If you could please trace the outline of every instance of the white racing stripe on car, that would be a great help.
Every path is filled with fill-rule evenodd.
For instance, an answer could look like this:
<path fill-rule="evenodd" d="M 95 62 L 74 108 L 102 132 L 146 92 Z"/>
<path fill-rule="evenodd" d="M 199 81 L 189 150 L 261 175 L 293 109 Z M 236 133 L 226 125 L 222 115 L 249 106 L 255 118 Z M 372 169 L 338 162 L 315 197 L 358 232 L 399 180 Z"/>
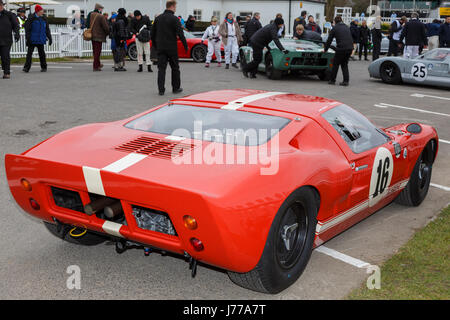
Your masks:
<path fill-rule="evenodd" d="M 97 194 L 105 196 L 105 193 L 100 173 L 100 169 L 90 167 L 86 166 L 83 166 L 82 168 L 85 181 L 88 191 L 88 192 Z"/>
<path fill-rule="evenodd" d="M 120 228 L 124 225 L 109 221 L 105 221 L 103 225 L 102 224 L 102 229 L 107 233 L 114 236 L 121 237 L 123 238 L 123 236 L 120 232 Z"/>
<path fill-rule="evenodd" d="M 171 136 L 166 136 L 165 139 L 175 141 L 182 141 L 186 139 L 185 137 L 179 136 L 169 135 Z"/>
<path fill-rule="evenodd" d="M 242 98 L 231 101 L 226 105 L 222 106 L 221 109 L 228 110 L 236 110 L 242 107 L 246 104 L 251 102 L 269 97 L 277 95 L 286 94 L 282 92 L 265 92 L 263 93 L 255 94 L 243 97 Z"/>
<path fill-rule="evenodd" d="M 118 173 L 133 165 L 147 157 L 147 155 L 135 153 L 131 153 L 115 162 L 114 162 L 100 170 L 107 171 L 117 173 Z"/>
<path fill-rule="evenodd" d="M 374 106 L 382 108 L 387 108 L 389 107 L 403 109 L 415 111 L 423 113 L 426 113 L 450 117 L 450 114 L 441 113 L 432 111 L 415 108 L 407 107 L 396 105 L 389 104 L 383 103 L 378 103 L 380 104 L 375 104 Z"/>
<path fill-rule="evenodd" d="M 369 207 L 369 200 L 367 199 L 346 211 L 324 222 L 318 221 L 316 228 L 316 236 L 331 228 L 341 223 L 364 210 Z M 400 181 L 393 185 L 389 187 L 388 191 L 385 196 L 385 197 L 389 195 L 406 187 L 408 183 L 409 179 L 405 179 Z"/>

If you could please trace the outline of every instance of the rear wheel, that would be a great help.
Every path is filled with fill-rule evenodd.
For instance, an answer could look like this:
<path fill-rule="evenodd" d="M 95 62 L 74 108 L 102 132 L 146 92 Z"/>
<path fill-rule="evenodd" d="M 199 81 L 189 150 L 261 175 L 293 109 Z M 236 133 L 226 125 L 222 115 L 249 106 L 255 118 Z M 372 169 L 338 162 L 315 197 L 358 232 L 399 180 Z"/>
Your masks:
<path fill-rule="evenodd" d="M 266 55 L 265 64 L 266 74 L 268 78 L 273 80 L 277 80 L 281 79 L 282 75 L 282 71 L 274 68 L 273 61 L 273 60 L 270 54 L 268 54 Z"/>
<path fill-rule="evenodd" d="M 88 246 L 97 245 L 106 241 L 108 238 L 95 233 L 90 232 L 88 231 L 83 235 L 79 237 L 73 237 L 68 233 L 64 235 L 61 231 L 58 231 L 57 225 L 48 222 L 44 222 L 44 224 L 47 229 L 52 235 L 70 243 Z M 74 231 L 74 235 L 80 234 L 82 230 L 78 230 Z"/>
<path fill-rule="evenodd" d="M 380 75 L 383 82 L 390 84 L 399 84 L 401 81 L 401 75 L 400 70 L 396 64 L 390 61 L 386 61 L 381 65 L 380 70 Z"/>
<path fill-rule="evenodd" d="M 132 43 L 128 48 L 128 49 L 127 53 L 129 58 L 133 61 L 137 61 L 137 50 L 136 43 Z"/>
<path fill-rule="evenodd" d="M 238 285 L 248 289 L 260 292 L 275 294 L 287 288 L 297 280 L 305 268 L 312 252 L 313 245 L 317 220 L 316 220 L 319 204 L 318 196 L 312 188 L 308 187 L 304 187 L 295 191 L 287 198 L 278 211 L 270 228 L 263 253 L 256 267 L 252 270 L 246 273 L 238 273 L 229 271 L 228 274 L 231 280 Z"/>
<path fill-rule="evenodd" d="M 399 204 L 411 206 L 416 206 L 420 205 L 425 198 L 427 194 L 430 184 L 435 151 L 433 147 L 435 143 L 434 141 L 430 141 L 424 149 L 418 159 L 415 165 L 407 185 L 401 192 L 395 200 Z"/>
<path fill-rule="evenodd" d="M 195 63 L 196 62 L 202 62 L 206 61 L 207 51 L 207 49 L 205 45 L 199 44 L 192 48 L 191 52 L 191 56 Z"/>
<path fill-rule="evenodd" d="M 318 75 L 319 79 L 322 81 L 327 81 L 329 80 L 331 75 L 331 71 L 329 69 L 325 69 L 327 70 L 321 71 Z"/>

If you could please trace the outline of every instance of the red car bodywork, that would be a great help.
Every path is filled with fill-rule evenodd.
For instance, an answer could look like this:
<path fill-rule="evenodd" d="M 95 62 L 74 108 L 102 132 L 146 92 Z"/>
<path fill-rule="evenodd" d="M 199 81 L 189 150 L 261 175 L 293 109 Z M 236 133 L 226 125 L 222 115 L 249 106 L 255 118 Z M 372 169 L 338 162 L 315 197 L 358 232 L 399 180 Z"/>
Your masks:
<path fill-rule="evenodd" d="M 376 148 L 355 155 L 339 134 L 320 114 L 342 103 L 336 101 L 310 96 L 282 93 L 241 104 L 238 110 L 285 117 L 292 120 L 279 132 L 279 171 L 273 175 L 260 175 L 260 165 L 250 164 L 222 165 L 177 165 L 167 159 L 149 156 L 118 173 L 102 169 L 124 157 L 128 154 L 117 150 L 117 146 L 143 136 L 165 140 L 164 135 L 139 131 L 123 127 L 129 121 L 149 112 L 116 122 L 84 125 L 59 133 L 20 155 L 6 154 L 5 164 L 8 181 L 13 197 L 23 210 L 40 219 L 51 222 L 53 217 L 66 224 L 82 226 L 94 231 L 112 233 L 103 229 L 106 220 L 55 206 L 49 186 L 55 186 L 79 192 L 84 205 L 89 203 L 88 188 L 84 173 L 84 168 L 94 168 L 101 179 L 105 195 L 121 200 L 128 225 L 119 226 L 116 236 L 181 254 L 186 252 L 200 261 L 236 272 L 246 272 L 254 268 L 261 257 L 272 221 L 282 203 L 293 191 L 302 186 L 313 186 L 320 195 L 320 206 L 316 231 L 315 246 L 319 245 L 391 202 L 406 185 L 417 159 L 427 142 L 438 139 L 434 128 L 424 125 L 421 134 L 410 134 L 405 131 L 406 123 L 382 130 L 393 140 L 381 146 L 393 153 L 394 169 L 388 193 L 373 206 L 368 206 L 369 188 Z M 230 103 L 239 104 L 239 100 L 265 91 L 237 89 L 201 93 L 173 100 L 175 104 L 212 108 L 220 108 Z M 167 212 L 177 232 L 177 237 L 138 228 L 131 212 L 131 204 L 137 205 Z M 183 215 L 191 215 L 198 221 L 197 230 L 188 230 L 183 223 Z M 201 240 L 204 245 L 204 251 L 196 252 L 189 241 L 194 237 Z M 19 183 L 23 177 L 32 183 L 32 191 L 25 191 Z M 394 152 L 394 141 L 402 145 L 402 155 L 397 157 Z M 29 201 L 31 197 L 41 205 L 39 210 L 32 209 Z M 368 165 L 368 170 L 354 171 L 360 165 Z M 400 130 L 405 134 L 395 134 L 393 130 Z M 203 148 L 214 142 L 203 142 Z"/>
<path fill-rule="evenodd" d="M 197 37 L 192 36 L 190 37 L 186 37 L 186 41 L 188 46 L 188 51 L 186 52 L 181 41 L 179 40 L 177 41 L 178 51 L 179 58 L 192 58 L 192 50 L 195 46 L 200 45 L 201 45 L 202 39 Z M 127 40 L 127 47 L 135 43 L 135 36 L 133 35 L 132 39 Z M 207 51 L 208 42 L 209 41 L 204 39 L 203 44 Z M 224 48 L 222 43 L 221 47 L 221 51 L 223 56 Z M 215 60 L 216 58 L 215 54 L 213 54 L 212 60 Z M 152 42 L 150 40 L 150 46 L 152 46 Z M 185 34 L 187 33 L 186 31 Z"/>

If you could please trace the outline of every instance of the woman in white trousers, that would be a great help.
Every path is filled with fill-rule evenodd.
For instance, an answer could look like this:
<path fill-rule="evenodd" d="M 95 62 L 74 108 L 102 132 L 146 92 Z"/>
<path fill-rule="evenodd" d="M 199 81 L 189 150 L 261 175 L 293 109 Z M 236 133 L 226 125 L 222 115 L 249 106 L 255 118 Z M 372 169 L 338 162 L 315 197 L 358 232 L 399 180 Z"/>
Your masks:
<path fill-rule="evenodd" d="M 233 67 L 238 68 L 236 62 L 238 57 L 239 51 L 239 45 L 243 40 L 241 29 L 236 21 L 233 17 L 233 14 L 230 12 L 226 14 L 226 17 L 220 26 L 219 31 L 220 36 L 221 35 L 222 39 L 225 49 L 225 55 L 226 69 L 229 69 L 229 65 L 231 61 Z"/>

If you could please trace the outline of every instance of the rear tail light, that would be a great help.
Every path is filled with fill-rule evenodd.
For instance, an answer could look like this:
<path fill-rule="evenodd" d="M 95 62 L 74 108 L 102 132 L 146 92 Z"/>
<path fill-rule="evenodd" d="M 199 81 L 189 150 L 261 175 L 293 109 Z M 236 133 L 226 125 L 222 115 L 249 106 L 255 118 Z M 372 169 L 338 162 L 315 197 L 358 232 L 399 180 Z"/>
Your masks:
<path fill-rule="evenodd" d="M 40 206 L 37 201 L 32 198 L 29 199 L 29 200 L 31 207 L 35 210 L 39 210 L 40 208 Z"/>
<path fill-rule="evenodd" d="M 194 217 L 187 215 L 186 215 L 183 217 L 184 225 L 187 229 L 194 230 L 198 227 L 196 219 Z"/>
<path fill-rule="evenodd" d="M 22 180 L 21 178 L 21 184 L 22 188 L 26 191 L 31 191 L 32 189 L 31 183 L 27 180 L 23 178 Z"/>
<path fill-rule="evenodd" d="M 191 238 L 190 240 L 191 244 L 193 247 L 195 251 L 200 251 L 204 250 L 204 246 L 202 242 L 201 241 L 201 240 L 195 238 Z"/>

